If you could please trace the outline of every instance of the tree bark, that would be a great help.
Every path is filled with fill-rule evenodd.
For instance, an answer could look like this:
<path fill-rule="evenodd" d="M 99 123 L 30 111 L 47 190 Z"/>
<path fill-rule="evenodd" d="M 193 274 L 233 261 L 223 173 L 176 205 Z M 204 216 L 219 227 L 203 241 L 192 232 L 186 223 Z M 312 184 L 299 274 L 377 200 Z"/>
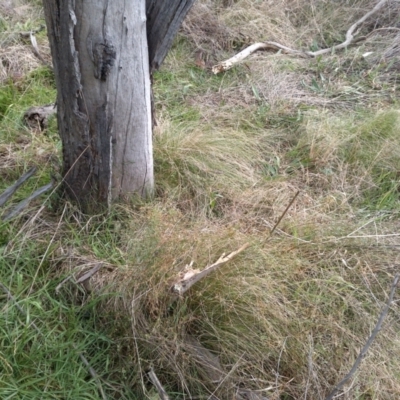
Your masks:
<path fill-rule="evenodd" d="M 99 203 L 109 205 L 112 200 L 134 194 L 144 197 L 152 193 L 154 187 L 152 145 L 151 84 L 150 73 L 159 67 L 165 57 L 182 22 L 195 0 L 43 0 L 47 28 L 53 60 L 57 89 L 58 124 L 63 147 L 64 186 L 69 197 L 79 202 L 83 210 L 96 209 Z"/>
<path fill-rule="evenodd" d="M 153 172 L 149 61 L 146 31 L 146 0 L 125 1 L 121 0 L 43 0 L 45 15 L 52 54 L 57 88 L 58 125 L 63 146 L 63 165 L 65 187 L 69 197 L 78 201 L 85 210 L 99 203 L 108 204 L 114 199 L 134 194 L 146 196 L 153 192 Z"/>
<path fill-rule="evenodd" d="M 184 19 L 196 0 L 146 0 L 147 32 L 149 47 L 149 56 L 151 72 L 159 68 L 172 44 L 173 40 L 177 33 Z"/>

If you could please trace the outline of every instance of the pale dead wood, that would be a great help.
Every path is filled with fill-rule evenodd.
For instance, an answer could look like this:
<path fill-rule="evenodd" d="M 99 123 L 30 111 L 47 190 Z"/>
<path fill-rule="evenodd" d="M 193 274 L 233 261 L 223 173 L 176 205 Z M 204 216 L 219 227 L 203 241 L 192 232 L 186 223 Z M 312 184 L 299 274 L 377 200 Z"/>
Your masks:
<path fill-rule="evenodd" d="M 277 50 L 285 53 L 297 55 L 303 57 L 315 57 L 348 47 L 353 42 L 356 29 L 372 15 L 382 8 L 389 0 L 381 0 L 376 4 L 374 8 L 353 24 L 348 30 L 346 34 L 346 38 L 344 42 L 334 46 L 316 51 L 301 51 L 293 49 L 275 42 L 271 42 L 269 41 L 260 43 L 256 43 L 248 47 L 233 57 L 227 60 L 221 62 L 212 67 L 212 73 L 217 74 L 226 71 L 255 52 L 261 50 Z"/>
<path fill-rule="evenodd" d="M 37 167 L 33 167 L 30 169 L 23 175 L 12 185 L 5 190 L 0 196 L 0 207 L 4 205 L 18 189 L 18 188 L 32 176 L 36 173 Z"/>
<path fill-rule="evenodd" d="M 307 54 L 314 57 L 328 53 L 330 53 L 336 50 L 342 49 L 346 47 L 351 44 L 354 39 L 354 33 L 356 29 L 372 15 L 382 8 L 389 0 L 381 0 L 376 4 L 374 8 L 353 24 L 348 30 L 346 34 L 346 40 L 342 43 L 338 45 L 334 46 L 330 48 L 320 50 L 313 52 L 307 52 Z"/>
<path fill-rule="evenodd" d="M 84 355 L 80 351 L 79 356 L 83 364 L 87 367 L 90 374 L 95 381 L 97 385 L 99 391 L 103 400 L 107 400 L 107 396 L 106 396 L 101 384 L 100 379 L 97 373 L 94 369 L 90 364 Z M 17 299 L 13 296 L 9 289 L 0 281 L 0 287 L 7 295 L 9 299 L 13 301 L 14 304 L 21 314 L 25 317 L 27 317 L 27 313 L 18 303 Z M 41 337 L 45 339 L 46 337 L 40 329 L 35 323 L 34 321 L 31 321 L 29 326 L 32 326 Z M 72 347 L 76 350 L 78 350 L 76 345 L 73 342 Z"/>
<path fill-rule="evenodd" d="M 351 369 L 347 375 L 335 386 L 331 393 L 327 396 L 325 400 L 332 400 L 338 392 L 354 374 L 358 368 L 360 364 L 382 327 L 382 324 L 390 308 L 394 295 L 400 276 L 400 274 L 396 274 L 392 284 L 391 289 L 388 300 L 385 306 L 380 315 L 377 323 L 366 343 L 359 354 Z"/>
<path fill-rule="evenodd" d="M 54 104 L 50 104 L 42 106 L 34 106 L 29 108 L 24 114 L 24 121 L 27 126 L 32 129 L 38 129 L 43 130 L 48 127 L 48 122 L 50 117 L 57 112 L 56 104 L 52 103 Z"/>
<path fill-rule="evenodd" d="M 50 66 L 45 60 L 40 53 L 40 51 L 38 47 L 34 31 L 31 31 L 29 36 L 31 42 L 34 55 L 42 62 L 42 64 L 51 68 Z"/>
<path fill-rule="evenodd" d="M 172 287 L 172 291 L 180 296 L 181 296 L 191 287 L 197 282 L 203 278 L 207 276 L 216 269 L 230 261 L 237 255 L 246 249 L 251 244 L 246 243 L 237 250 L 225 256 L 224 252 L 217 261 L 211 265 L 207 267 L 201 271 L 197 269 L 195 270 L 192 269 L 193 262 L 185 269 L 176 283 Z"/>
<path fill-rule="evenodd" d="M 156 388 L 160 398 L 160 400 L 168 400 L 170 399 L 168 395 L 158 378 L 153 369 L 152 367 L 148 373 L 148 375 L 150 380 Z"/>
<path fill-rule="evenodd" d="M 296 54 L 300 56 L 307 56 L 304 52 L 291 49 L 278 43 L 272 42 L 260 42 L 251 45 L 229 59 L 221 62 L 217 64 L 212 67 L 212 73 L 217 74 L 226 71 L 230 69 L 235 65 L 251 55 L 256 52 L 262 50 L 281 50 L 286 53 L 292 54 Z"/>

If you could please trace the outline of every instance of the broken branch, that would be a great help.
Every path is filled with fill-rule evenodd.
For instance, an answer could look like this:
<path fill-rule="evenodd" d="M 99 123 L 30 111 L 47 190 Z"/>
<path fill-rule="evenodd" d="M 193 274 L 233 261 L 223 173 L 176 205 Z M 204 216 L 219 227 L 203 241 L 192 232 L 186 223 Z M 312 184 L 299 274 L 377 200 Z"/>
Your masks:
<path fill-rule="evenodd" d="M 20 186 L 32 176 L 36 173 L 36 167 L 33 167 L 16 181 L 13 185 L 7 188 L 0 196 L 0 207 L 4 205 L 13 194 L 17 191 Z"/>
<path fill-rule="evenodd" d="M 53 188 L 54 184 L 54 181 L 51 181 L 51 182 L 43 186 L 38 189 L 28 197 L 22 201 L 13 209 L 2 218 L 5 222 L 6 221 L 16 216 L 20 213 L 28 206 L 31 201 L 38 197 L 42 194 Z"/>
<path fill-rule="evenodd" d="M 180 278 L 172 287 L 173 292 L 181 296 L 191 287 L 197 282 L 199 281 L 221 266 L 225 264 L 231 260 L 237 255 L 246 249 L 251 244 L 246 243 L 237 250 L 233 252 L 226 256 L 225 257 L 225 253 L 221 255 L 219 259 L 214 263 L 201 271 L 191 269 L 192 262 Z"/>
<path fill-rule="evenodd" d="M 223 61 L 212 67 L 212 73 L 217 74 L 229 70 L 236 64 L 243 60 L 255 52 L 261 50 L 277 50 L 285 53 L 298 55 L 302 57 L 315 57 L 345 48 L 351 44 L 354 40 L 354 33 L 356 29 L 372 15 L 382 8 L 389 0 L 381 0 L 376 4 L 374 8 L 353 24 L 348 30 L 346 34 L 346 38 L 344 42 L 334 46 L 316 51 L 301 51 L 289 48 L 276 42 L 271 42 L 269 41 L 261 43 L 256 43 L 248 47 L 230 59 Z"/>

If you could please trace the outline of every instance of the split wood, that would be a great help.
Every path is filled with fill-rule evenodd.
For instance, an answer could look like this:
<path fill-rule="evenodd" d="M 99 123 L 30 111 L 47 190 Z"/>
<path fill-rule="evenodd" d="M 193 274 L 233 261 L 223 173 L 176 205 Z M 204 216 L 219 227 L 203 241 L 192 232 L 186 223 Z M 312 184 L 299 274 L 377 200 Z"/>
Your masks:
<path fill-rule="evenodd" d="M 172 286 L 172 291 L 180 296 L 181 296 L 188 290 L 196 283 L 202 279 L 207 276 L 212 272 L 233 259 L 237 255 L 246 249 L 251 244 L 246 243 L 237 250 L 225 256 L 224 252 L 217 261 L 211 265 L 207 267 L 201 271 L 197 269 L 192 269 L 193 261 L 189 264 L 181 274 L 178 280 Z"/>
<path fill-rule="evenodd" d="M 315 51 L 301 51 L 289 48 L 279 43 L 270 41 L 253 44 L 231 58 L 227 60 L 223 61 L 212 67 L 212 73 L 217 74 L 229 70 L 236 64 L 242 61 L 255 52 L 261 50 L 272 50 L 281 51 L 284 53 L 297 55 L 301 57 L 315 57 L 329 53 L 348 47 L 354 40 L 355 30 L 372 15 L 382 8 L 389 0 L 380 0 L 375 6 L 374 8 L 367 13 L 350 27 L 347 32 L 345 41 L 342 43 L 328 48 Z"/>

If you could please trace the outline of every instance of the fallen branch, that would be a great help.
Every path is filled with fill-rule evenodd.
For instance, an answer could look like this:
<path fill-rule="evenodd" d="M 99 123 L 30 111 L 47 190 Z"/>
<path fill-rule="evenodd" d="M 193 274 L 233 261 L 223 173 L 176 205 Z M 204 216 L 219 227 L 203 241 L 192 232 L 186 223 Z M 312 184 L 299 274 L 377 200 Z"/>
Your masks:
<path fill-rule="evenodd" d="M 92 268 L 86 272 L 77 279 L 75 279 L 75 272 L 68 276 L 64 279 L 56 286 L 55 291 L 56 295 L 59 295 L 61 289 L 64 284 L 71 280 L 72 280 L 75 285 L 82 283 L 85 287 L 86 288 L 85 284 L 87 284 L 89 279 L 103 267 L 105 265 L 102 263 L 98 263 Z"/>
<path fill-rule="evenodd" d="M 36 173 L 36 167 L 33 167 L 29 170 L 23 175 L 11 186 L 6 189 L 0 196 L 0 207 L 4 205 L 25 181 L 26 181 L 32 176 Z"/>
<path fill-rule="evenodd" d="M 152 367 L 148 373 L 148 375 L 150 380 L 156 388 L 160 398 L 160 400 L 169 400 L 169 396 L 168 395 L 158 378 L 153 369 Z"/>
<path fill-rule="evenodd" d="M 325 400 L 332 400 L 337 393 L 355 373 L 360 364 L 380 330 L 381 330 L 382 324 L 390 308 L 394 295 L 400 276 L 397 273 L 392 284 L 390 294 L 386 305 L 382 311 L 380 315 L 377 323 L 371 335 L 368 339 L 357 358 L 348 374 L 344 377 L 342 381 L 337 384 L 332 391 L 326 398 Z"/>
<path fill-rule="evenodd" d="M 192 269 L 193 262 L 185 268 L 178 280 L 172 287 L 172 291 L 180 296 L 181 296 L 191 287 L 197 282 L 199 281 L 221 266 L 233 259 L 237 255 L 249 247 L 249 243 L 245 243 L 242 247 L 226 256 L 225 257 L 225 253 L 213 264 L 207 267 L 202 271 Z"/>
<path fill-rule="evenodd" d="M 101 384 L 100 378 L 94 369 L 90 364 L 84 355 L 79 351 L 79 356 L 83 364 L 87 367 L 90 374 L 95 381 L 97 385 L 99 391 L 103 400 L 107 400 L 107 396 L 106 396 Z M 8 298 L 12 300 L 14 304 L 21 314 L 28 320 L 28 316 L 24 309 L 19 305 L 16 298 L 12 294 L 8 288 L 0 281 L 0 288 L 7 294 Z M 32 326 L 36 331 L 42 338 L 46 339 L 46 337 L 38 327 L 33 320 L 31 321 L 29 326 Z M 76 350 L 78 350 L 76 345 L 73 342 L 72 347 Z"/>
<path fill-rule="evenodd" d="M 348 30 L 346 34 L 346 38 L 344 42 L 334 46 L 316 51 L 301 51 L 290 48 L 275 42 L 271 42 L 269 41 L 261 43 L 256 43 L 248 47 L 230 59 L 223 61 L 212 67 L 212 73 L 217 74 L 226 71 L 255 52 L 261 50 L 277 50 L 285 53 L 298 55 L 302 57 L 315 57 L 348 47 L 354 40 L 354 33 L 356 29 L 372 15 L 382 8 L 389 0 L 380 0 L 371 11 L 370 11 L 352 25 Z"/>
<path fill-rule="evenodd" d="M 18 215 L 20 213 L 28 206 L 30 202 L 44 193 L 53 188 L 54 184 L 54 181 L 51 181 L 51 182 L 43 186 L 38 189 L 28 197 L 19 203 L 18 205 L 5 215 L 1 218 L 5 221 L 9 220 L 14 217 Z"/>

